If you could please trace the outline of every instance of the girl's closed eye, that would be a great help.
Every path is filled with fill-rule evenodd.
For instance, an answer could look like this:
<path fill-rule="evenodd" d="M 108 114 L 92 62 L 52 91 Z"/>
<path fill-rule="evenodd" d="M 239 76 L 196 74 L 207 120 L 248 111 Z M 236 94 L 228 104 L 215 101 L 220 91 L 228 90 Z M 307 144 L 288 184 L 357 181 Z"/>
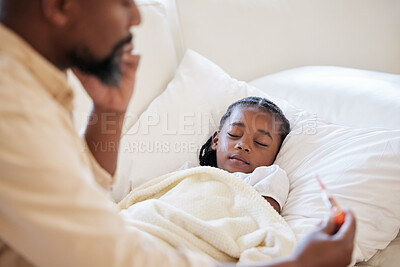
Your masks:
<path fill-rule="evenodd" d="M 243 130 L 238 128 L 234 126 L 227 130 L 228 137 L 229 136 L 234 138 L 238 138 L 242 136 L 243 134 Z"/>
<path fill-rule="evenodd" d="M 241 136 L 228 132 L 227 131 L 228 136 L 236 138 Z"/>
<path fill-rule="evenodd" d="M 255 141 L 255 143 L 263 147 L 268 147 L 269 145 L 259 141 Z"/>

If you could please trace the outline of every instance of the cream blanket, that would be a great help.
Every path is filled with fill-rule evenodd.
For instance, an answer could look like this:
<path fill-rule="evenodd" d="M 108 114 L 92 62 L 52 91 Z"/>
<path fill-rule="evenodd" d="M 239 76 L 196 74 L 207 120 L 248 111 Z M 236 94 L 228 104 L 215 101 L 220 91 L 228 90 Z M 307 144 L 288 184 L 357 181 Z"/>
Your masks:
<path fill-rule="evenodd" d="M 164 241 L 175 248 L 183 247 L 203 252 L 219 261 L 234 261 L 245 262 L 264 261 L 290 254 L 295 244 L 295 235 L 280 215 L 250 186 L 228 172 L 213 167 L 197 167 L 190 169 L 184 170 L 165 175 L 150 181 L 134 190 L 124 199 L 119 204 L 121 214 L 129 226 L 142 230 Z"/>

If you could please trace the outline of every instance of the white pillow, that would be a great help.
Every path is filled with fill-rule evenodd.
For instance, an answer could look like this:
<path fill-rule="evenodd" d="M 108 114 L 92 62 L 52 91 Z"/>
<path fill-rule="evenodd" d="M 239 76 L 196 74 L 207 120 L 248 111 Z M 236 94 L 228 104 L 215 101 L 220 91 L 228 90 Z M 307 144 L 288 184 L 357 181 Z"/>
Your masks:
<path fill-rule="evenodd" d="M 358 221 L 355 254 L 355 260 L 360 261 L 367 260 L 375 254 L 378 249 L 384 249 L 396 236 L 399 230 L 400 222 L 400 130 L 391 131 L 373 128 L 359 129 L 326 123 L 305 113 L 299 120 L 285 140 L 280 152 L 275 162 L 286 171 L 290 180 L 290 192 L 281 214 L 292 228 L 299 238 L 314 227 L 327 213 L 327 208 L 323 205 L 320 193 L 320 188 L 315 178 L 316 173 L 332 193 L 340 206 L 354 210 Z"/>
<path fill-rule="evenodd" d="M 391 129 L 400 129 L 400 75 L 372 71 L 330 66 L 307 66 L 284 71 L 262 77 L 249 83 L 265 92 L 266 92 L 289 101 L 291 104 L 315 113 L 326 121 L 353 127 L 381 127 Z M 329 104 L 329 108 L 325 107 Z"/>
<path fill-rule="evenodd" d="M 152 178 L 178 169 L 186 160 L 198 166 L 198 152 L 200 147 L 218 126 L 220 118 L 230 104 L 239 99 L 252 95 L 263 96 L 272 100 L 283 110 L 290 121 L 293 129 L 285 141 L 277 158 L 277 163 L 287 171 L 291 184 L 289 195 L 282 214 L 299 237 L 317 224 L 328 212 L 321 199 L 318 186 L 313 176 L 317 172 L 334 194 L 341 205 L 354 210 L 358 219 L 358 230 L 354 258 L 358 261 L 369 259 L 377 250 L 386 246 L 398 233 L 400 222 L 400 168 L 400 131 L 371 129 L 358 129 L 329 124 L 318 119 L 314 114 L 296 109 L 284 101 L 273 97 L 245 83 L 233 79 L 217 66 L 193 51 L 188 51 L 181 63 L 175 76 L 161 96 L 157 97 L 121 141 L 120 159 L 117 174 L 117 182 L 113 191 L 114 198 L 118 200 L 125 196 L 131 189 Z"/>
<path fill-rule="evenodd" d="M 131 126 L 135 123 L 139 116 L 148 106 L 154 98 L 160 94 L 165 88 L 174 75 L 180 59 L 177 53 L 175 44 L 174 35 L 172 31 L 173 27 L 170 13 L 173 8 L 170 3 L 163 0 L 136 0 L 142 19 L 141 24 L 132 28 L 134 36 L 133 43 L 137 52 L 141 55 L 140 64 L 137 72 L 134 91 L 128 112 L 132 115 L 126 123 L 126 126 Z M 153 77 L 157 74 L 157 80 Z"/>

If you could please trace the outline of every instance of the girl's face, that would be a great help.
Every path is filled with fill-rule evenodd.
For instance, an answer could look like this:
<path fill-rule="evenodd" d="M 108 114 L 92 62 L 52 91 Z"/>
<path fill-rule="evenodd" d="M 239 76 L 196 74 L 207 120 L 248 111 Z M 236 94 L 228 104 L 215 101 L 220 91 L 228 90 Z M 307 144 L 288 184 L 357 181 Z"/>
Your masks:
<path fill-rule="evenodd" d="M 236 107 L 232 112 L 230 117 L 226 121 L 220 130 L 215 132 L 212 139 L 212 149 L 216 150 L 217 156 L 217 164 L 218 168 L 223 169 L 231 173 L 236 172 L 251 173 L 256 168 L 260 166 L 268 166 L 272 164 L 275 158 L 281 143 L 281 138 L 279 133 L 280 121 L 270 114 L 255 107 Z"/>

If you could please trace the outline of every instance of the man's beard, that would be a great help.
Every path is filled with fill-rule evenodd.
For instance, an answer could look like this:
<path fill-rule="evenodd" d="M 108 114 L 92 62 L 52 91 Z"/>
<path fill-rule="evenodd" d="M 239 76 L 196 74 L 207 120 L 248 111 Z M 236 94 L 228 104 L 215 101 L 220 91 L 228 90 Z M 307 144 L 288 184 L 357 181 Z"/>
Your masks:
<path fill-rule="evenodd" d="M 113 86 L 119 86 L 122 76 L 122 69 L 121 62 L 122 52 L 121 50 L 124 45 L 131 42 L 132 38 L 132 34 L 126 38 L 115 45 L 110 55 L 106 59 L 102 60 L 96 60 L 90 52 L 88 48 L 83 48 L 77 51 L 70 53 L 69 57 L 73 66 L 76 67 L 84 73 L 96 76 L 103 84 Z"/>

